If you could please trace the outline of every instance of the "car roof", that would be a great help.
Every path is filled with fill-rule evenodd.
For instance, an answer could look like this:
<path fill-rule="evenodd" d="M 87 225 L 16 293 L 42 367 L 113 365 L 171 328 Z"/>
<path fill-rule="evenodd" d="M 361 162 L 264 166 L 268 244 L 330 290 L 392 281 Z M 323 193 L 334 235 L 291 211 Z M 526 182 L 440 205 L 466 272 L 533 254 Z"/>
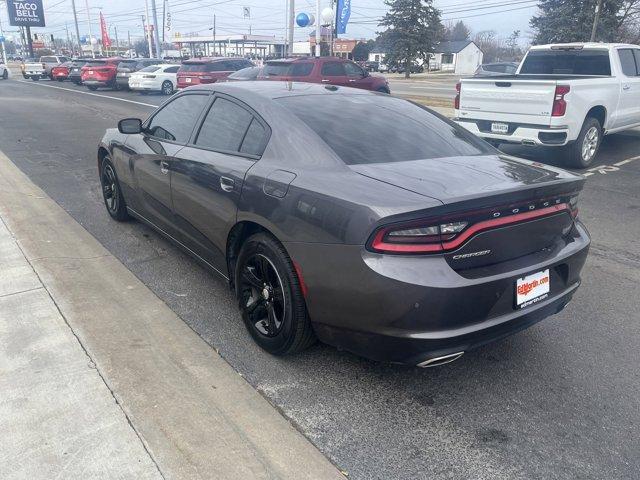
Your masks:
<path fill-rule="evenodd" d="M 276 81 L 249 81 L 245 82 L 228 82 L 197 85 L 192 87 L 188 87 L 185 91 L 203 90 L 208 91 L 214 91 L 231 95 L 238 95 L 257 96 L 266 99 L 275 99 L 285 97 L 300 96 L 338 94 L 361 95 L 375 95 L 376 93 L 366 90 L 339 86 L 300 82 Z"/>
<path fill-rule="evenodd" d="M 182 63 L 187 64 L 199 64 L 210 63 L 227 60 L 245 60 L 244 58 L 238 57 L 202 57 L 195 59 L 189 59 L 182 62 Z"/>
<path fill-rule="evenodd" d="M 310 57 L 306 56 L 304 57 L 292 57 L 288 58 L 276 59 L 269 60 L 265 62 L 266 64 L 275 63 L 287 63 L 306 62 L 329 61 L 334 61 L 345 62 L 348 60 L 343 58 L 337 57 Z"/>

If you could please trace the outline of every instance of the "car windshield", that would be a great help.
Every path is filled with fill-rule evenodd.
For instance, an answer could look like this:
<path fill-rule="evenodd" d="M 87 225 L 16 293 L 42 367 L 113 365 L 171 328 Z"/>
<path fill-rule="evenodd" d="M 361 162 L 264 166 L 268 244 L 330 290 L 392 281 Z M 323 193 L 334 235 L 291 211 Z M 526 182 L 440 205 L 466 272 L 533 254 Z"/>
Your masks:
<path fill-rule="evenodd" d="M 310 95 L 308 96 L 284 97 L 277 100 L 316 132 L 346 164 L 384 163 L 437 158 L 486 154 L 490 150 L 480 140 L 458 127 L 447 122 L 428 110 L 406 100 L 382 95 Z"/>
<path fill-rule="evenodd" d="M 140 70 L 140 72 L 155 72 L 159 70 L 161 68 L 158 66 L 149 66 Z"/>
<path fill-rule="evenodd" d="M 268 76 L 278 76 L 287 75 L 292 65 L 290 62 L 268 62 L 264 67 L 263 75 Z"/>
<path fill-rule="evenodd" d="M 608 50 L 590 50 L 532 50 L 528 53 L 520 70 L 520 74 L 597 75 L 610 76 L 611 72 L 609 54 Z"/>

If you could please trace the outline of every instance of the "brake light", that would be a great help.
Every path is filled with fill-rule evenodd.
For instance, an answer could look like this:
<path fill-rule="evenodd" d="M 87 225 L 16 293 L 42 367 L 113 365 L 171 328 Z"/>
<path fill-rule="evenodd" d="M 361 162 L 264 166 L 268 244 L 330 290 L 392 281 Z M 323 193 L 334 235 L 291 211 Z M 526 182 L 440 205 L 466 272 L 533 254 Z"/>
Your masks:
<path fill-rule="evenodd" d="M 519 207 L 507 206 L 503 211 L 499 210 L 466 213 L 467 219 L 444 218 L 410 222 L 385 226 L 376 231 L 368 245 L 371 250 L 380 253 L 396 253 L 413 254 L 446 252 L 458 248 L 477 233 L 507 225 L 523 222 L 565 211 L 569 212 L 575 218 L 574 211 L 568 203 L 555 203 L 557 204 L 536 209 L 537 204 L 525 205 Z M 548 201 L 539 205 L 550 205 Z"/>
<path fill-rule="evenodd" d="M 460 108 L 460 104 L 461 86 L 461 82 L 457 82 L 455 87 L 456 91 L 456 95 L 454 101 L 454 109 L 456 109 L 456 110 Z"/>
<path fill-rule="evenodd" d="M 566 111 L 567 104 L 564 96 L 570 92 L 570 86 L 566 85 L 558 85 L 555 89 L 553 106 L 552 109 L 552 116 L 556 117 L 565 115 Z"/>

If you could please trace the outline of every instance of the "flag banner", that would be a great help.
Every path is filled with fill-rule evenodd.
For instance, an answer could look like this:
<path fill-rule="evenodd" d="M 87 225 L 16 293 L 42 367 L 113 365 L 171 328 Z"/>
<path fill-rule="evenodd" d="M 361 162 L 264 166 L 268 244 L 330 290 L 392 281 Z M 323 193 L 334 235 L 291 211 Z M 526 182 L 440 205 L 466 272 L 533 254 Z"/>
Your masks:
<path fill-rule="evenodd" d="M 110 40 L 105 20 L 103 15 L 101 11 L 100 13 L 100 24 L 101 28 L 102 42 L 103 46 L 107 48 L 111 47 L 111 40 Z"/>
<path fill-rule="evenodd" d="M 351 0 L 337 0 L 336 17 L 336 34 L 342 34 L 346 33 L 346 28 L 350 17 L 351 9 Z"/>

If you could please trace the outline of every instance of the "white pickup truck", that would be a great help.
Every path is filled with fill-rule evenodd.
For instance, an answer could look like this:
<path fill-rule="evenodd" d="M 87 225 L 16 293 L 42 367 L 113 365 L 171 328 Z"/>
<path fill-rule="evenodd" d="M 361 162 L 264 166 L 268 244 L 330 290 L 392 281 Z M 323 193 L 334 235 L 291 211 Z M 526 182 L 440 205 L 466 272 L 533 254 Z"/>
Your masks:
<path fill-rule="evenodd" d="M 494 144 L 507 143 L 561 147 L 565 150 L 565 163 L 572 167 L 587 168 L 596 156 L 604 135 L 640 126 L 640 46 L 626 44 L 573 43 L 535 46 L 528 51 L 514 75 L 495 77 L 462 79 L 456 86 L 455 121 L 473 133 Z"/>
<path fill-rule="evenodd" d="M 37 81 L 41 79 L 46 77 L 46 73 L 45 68 L 41 62 L 28 62 L 30 63 L 25 63 L 23 71 L 23 76 L 25 79 L 29 78 L 33 80 L 33 81 Z"/>

